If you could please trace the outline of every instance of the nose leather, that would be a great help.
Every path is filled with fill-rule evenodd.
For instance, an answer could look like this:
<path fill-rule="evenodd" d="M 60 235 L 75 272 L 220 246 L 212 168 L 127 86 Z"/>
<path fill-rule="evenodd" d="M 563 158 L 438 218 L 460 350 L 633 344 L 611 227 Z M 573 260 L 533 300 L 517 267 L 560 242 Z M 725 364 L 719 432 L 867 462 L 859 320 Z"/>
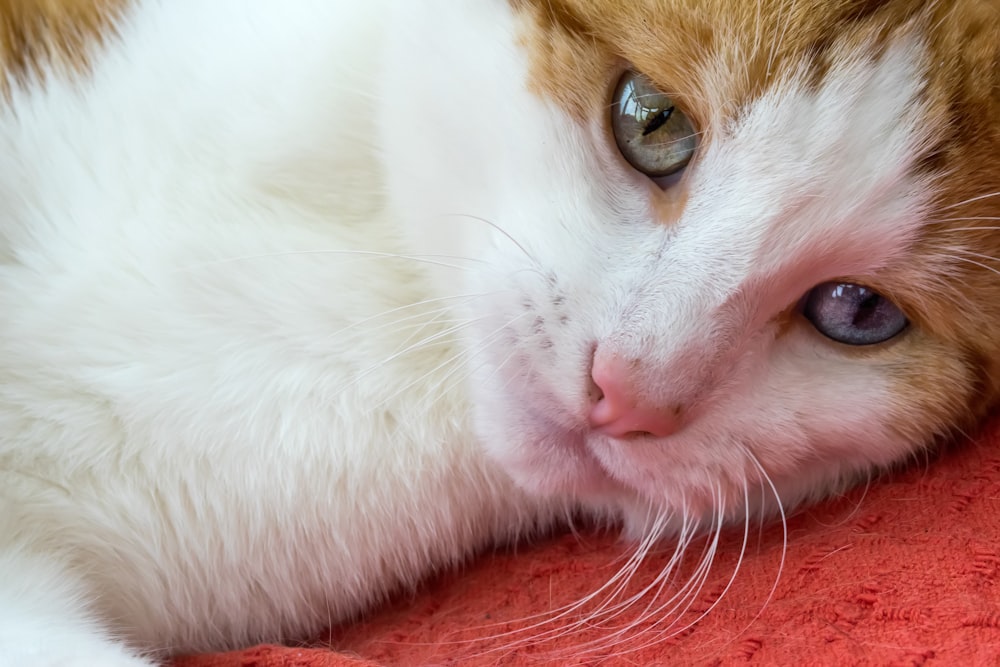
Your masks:
<path fill-rule="evenodd" d="M 615 355 L 604 355 L 597 353 L 594 358 L 591 371 L 591 378 L 601 394 L 590 410 L 589 421 L 592 427 L 610 436 L 623 439 L 637 435 L 650 435 L 658 437 L 667 437 L 679 429 L 678 421 L 669 408 L 662 408 L 645 402 L 641 385 L 628 362 Z"/>

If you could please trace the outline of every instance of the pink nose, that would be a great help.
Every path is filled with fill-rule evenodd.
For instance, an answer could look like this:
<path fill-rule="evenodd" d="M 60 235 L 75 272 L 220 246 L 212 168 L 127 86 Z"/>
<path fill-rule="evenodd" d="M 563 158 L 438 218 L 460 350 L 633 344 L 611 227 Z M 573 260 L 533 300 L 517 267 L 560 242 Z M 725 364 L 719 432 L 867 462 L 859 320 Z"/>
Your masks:
<path fill-rule="evenodd" d="M 606 356 L 599 353 L 595 356 L 592 368 L 592 379 L 602 394 L 593 406 L 589 416 L 591 426 L 615 438 L 625 438 L 638 435 L 648 435 L 663 437 L 673 434 L 678 430 L 679 424 L 671 411 L 644 404 L 642 388 L 630 370 L 627 362 L 616 356 Z"/>

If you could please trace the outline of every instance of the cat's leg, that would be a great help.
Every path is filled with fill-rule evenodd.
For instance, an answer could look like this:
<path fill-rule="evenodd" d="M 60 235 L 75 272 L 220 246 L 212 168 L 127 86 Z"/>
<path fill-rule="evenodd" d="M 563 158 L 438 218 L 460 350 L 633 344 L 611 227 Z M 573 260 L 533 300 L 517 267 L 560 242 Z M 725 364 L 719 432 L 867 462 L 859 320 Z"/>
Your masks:
<path fill-rule="evenodd" d="M 138 655 L 117 641 L 90 616 L 81 587 L 64 569 L 15 548 L 0 548 L 0 667 L 147 667 L 156 663 Z"/>

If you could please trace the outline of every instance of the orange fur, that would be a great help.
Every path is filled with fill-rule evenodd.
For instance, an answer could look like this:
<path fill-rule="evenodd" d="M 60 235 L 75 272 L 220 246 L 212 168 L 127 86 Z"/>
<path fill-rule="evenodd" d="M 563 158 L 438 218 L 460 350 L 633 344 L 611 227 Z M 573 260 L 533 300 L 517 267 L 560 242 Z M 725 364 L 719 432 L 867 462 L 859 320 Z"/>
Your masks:
<path fill-rule="evenodd" d="M 0 0 L 0 71 L 4 75 L 0 80 L 0 90 L 7 92 L 13 82 L 23 83 L 41 75 L 45 67 L 78 72 L 86 69 L 91 48 L 112 28 L 114 19 L 125 5 L 128 0 Z"/>

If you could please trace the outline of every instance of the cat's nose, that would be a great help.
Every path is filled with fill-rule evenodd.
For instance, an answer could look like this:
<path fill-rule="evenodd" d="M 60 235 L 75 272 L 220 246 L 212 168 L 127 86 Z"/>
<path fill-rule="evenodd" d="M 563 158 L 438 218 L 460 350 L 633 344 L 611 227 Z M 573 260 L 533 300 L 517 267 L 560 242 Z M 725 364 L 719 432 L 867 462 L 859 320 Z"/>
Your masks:
<path fill-rule="evenodd" d="M 672 434 L 678 430 L 679 424 L 671 409 L 648 404 L 644 399 L 642 388 L 629 362 L 615 355 L 604 355 L 598 352 L 594 357 L 591 373 L 592 380 L 597 390 L 596 400 L 590 409 L 589 422 L 592 427 L 610 436 L 621 439 L 645 435 L 664 437 Z"/>

